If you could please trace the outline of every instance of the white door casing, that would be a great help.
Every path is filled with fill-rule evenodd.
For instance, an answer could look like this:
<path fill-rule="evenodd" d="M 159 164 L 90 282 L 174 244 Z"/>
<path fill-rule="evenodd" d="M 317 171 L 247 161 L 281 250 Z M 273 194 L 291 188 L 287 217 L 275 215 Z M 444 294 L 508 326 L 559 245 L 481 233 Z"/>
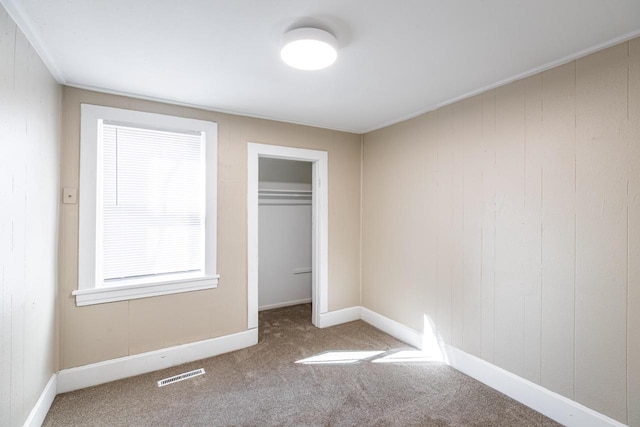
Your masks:
<path fill-rule="evenodd" d="M 247 162 L 248 177 L 247 184 L 248 272 L 247 304 L 248 310 L 248 329 L 258 328 L 258 205 L 259 175 L 259 157 L 266 157 L 300 161 L 307 161 L 312 163 L 312 299 L 312 322 L 315 326 L 320 327 L 320 315 L 328 312 L 328 153 L 323 151 L 253 143 L 248 143 L 247 150 L 248 155 Z"/>

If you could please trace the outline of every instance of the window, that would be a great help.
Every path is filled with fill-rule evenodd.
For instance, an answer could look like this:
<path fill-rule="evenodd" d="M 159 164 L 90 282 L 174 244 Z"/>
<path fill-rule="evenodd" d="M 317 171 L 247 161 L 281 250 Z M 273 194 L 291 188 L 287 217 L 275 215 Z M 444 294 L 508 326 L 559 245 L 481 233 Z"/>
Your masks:
<path fill-rule="evenodd" d="M 216 207 L 217 125 L 211 122 L 83 104 L 81 108 L 79 287 L 74 293 L 77 306 L 125 300 L 216 287 L 219 277 L 216 273 Z"/>

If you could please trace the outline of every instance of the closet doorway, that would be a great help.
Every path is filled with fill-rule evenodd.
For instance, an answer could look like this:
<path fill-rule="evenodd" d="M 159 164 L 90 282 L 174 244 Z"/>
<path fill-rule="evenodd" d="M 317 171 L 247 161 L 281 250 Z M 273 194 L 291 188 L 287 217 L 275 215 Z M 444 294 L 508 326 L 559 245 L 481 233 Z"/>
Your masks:
<path fill-rule="evenodd" d="M 327 152 L 271 145 L 248 143 L 248 280 L 248 329 L 258 328 L 258 307 L 271 308 L 291 302 L 312 298 L 312 324 L 321 328 L 321 315 L 327 312 L 328 287 L 328 181 Z M 305 255 L 292 260 L 296 265 L 282 266 L 287 263 L 271 260 L 273 254 L 264 251 L 276 252 L 279 248 L 260 244 L 260 238 L 272 241 L 278 240 L 270 230 L 260 230 L 261 226 L 270 227 L 265 223 L 278 215 L 273 212 L 286 206 L 293 206 L 291 214 L 298 208 L 310 209 L 310 258 Z M 288 285 L 276 284 L 277 289 L 273 292 L 272 284 L 266 284 L 266 289 L 260 290 L 261 272 L 263 277 L 275 278 L 279 274 L 287 274 L 294 277 Z M 293 168 L 287 173 L 294 178 L 284 178 L 276 173 L 263 171 L 261 184 L 260 169 L 261 165 L 267 168 L 282 166 Z M 299 216 L 299 222 L 291 232 L 305 233 L 301 209 L 297 209 Z M 310 294 L 303 289 L 295 288 L 296 284 L 303 285 L 305 274 L 310 282 Z M 292 182 L 310 180 L 301 178 L 305 173 L 305 167 L 310 168 L 311 176 L 310 182 Z M 310 265 L 297 265 L 304 259 L 310 260 Z M 259 267 L 262 262 L 270 262 L 268 266 Z M 265 215 L 261 218 L 261 207 Z M 287 251 L 296 250 L 288 247 Z M 273 177 L 280 179 L 274 182 Z M 287 242 L 281 241 L 282 246 Z M 264 253 L 260 253 L 261 246 Z"/>
<path fill-rule="evenodd" d="M 259 159 L 258 260 L 258 299 L 259 311 L 312 302 L 311 232 L 312 194 L 312 162 L 263 157 Z"/>

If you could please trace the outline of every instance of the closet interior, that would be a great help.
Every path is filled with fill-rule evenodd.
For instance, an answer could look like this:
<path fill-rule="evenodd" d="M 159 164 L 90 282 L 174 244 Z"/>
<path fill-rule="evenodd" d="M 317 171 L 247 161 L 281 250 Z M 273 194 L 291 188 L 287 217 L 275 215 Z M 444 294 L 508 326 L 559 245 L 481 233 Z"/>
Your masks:
<path fill-rule="evenodd" d="M 259 224 L 258 228 L 259 252 L 258 289 L 259 310 L 264 310 L 311 302 L 312 295 L 312 163 L 308 162 L 269 158 L 259 158 Z"/>

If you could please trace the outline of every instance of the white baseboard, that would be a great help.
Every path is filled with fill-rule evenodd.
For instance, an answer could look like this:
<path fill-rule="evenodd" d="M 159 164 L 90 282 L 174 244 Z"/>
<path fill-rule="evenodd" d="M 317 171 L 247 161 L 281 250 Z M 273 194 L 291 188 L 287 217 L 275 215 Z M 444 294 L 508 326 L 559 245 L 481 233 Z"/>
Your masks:
<path fill-rule="evenodd" d="M 304 299 L 291 301 L 281 303 L 259 306 L 258 311 L 270 310 L 271 309 L 279 308 L 296 305 L 309 303 L 312 302 L 312 298 L 306 298 L 308 299 Z"/>
<path fill-rule="evenodd" d="M 361 310 L 361 316 L 362 320 L 398 339 L 416 348 L 421 349 L 422 347 L 422 334 L 402 324 L 366 308 L 362 307 Z"/>
<path fill-rule="evenodd" d="M 57 393 L 63 393 L 113 381 L 155 371 L 241 349 L 257 344 L 258 340 L 258 332 L 257 328 L 234 334 L 197 342 L 110 360 L 63 370 L 58 373 L 57 386 Z"/>
<path fill-rule="evenodd" d="M 525 405 L 568 427 L 579 426 L 601 427 L 610 426 L 624 427 L 623 424 L 567 398 L 472 355 L 450 345 L 444 345 L 449 365 L 462 372 Z"/>
<path fill-rule="evenodd" d="M 361 318 L 361 306 L 356 306 L 343 309 L 320 314 L 320 325 L 317 325 L 318 327 L 323 328 L 334 326 L 340 324 L 358 320 Z"/>
<path fill-rule="evenodd" d="M 64 370 L 52 375 L 24 425 L 28 427 L 41 425 L 57 393 L 62 393 L 92 386 L 230 352 L 256 344 L 258 340 L 258 329 L 251 329 L 240 333 L 102 362 Z M 621 423 L 558 394 L 448 344 L 443 344 L 444 360 L 452 367 L 558 422 L 568 427 L 583 426 L 603 427 L 607 426 L 624 427 Z M 323 328 L 360 319 L 406 343 L 420 349 L 423 342 L 423 334 L 395 321 L 363 307 L 357 306 L 326 313 L 320 315 L 320 327 Z"/>
<path fill-rule="evenodd" d="M 597 427 L 625 427 L 623 424 L 587 407 L 525 379 L 450 345 L 441 343 L 444 362 L 456 369 L 502 393 L 548 417 L 568 427 L 580 427 L 584 426 Z M 361 312 L 362 320 L 398 339 L 415 347 L 421 349 L 423 341 L 423 334 L 366 308 L 362 307 Z"/>
<path fill-rule="evenodd" d="M 57 374 L 54 373 L 50 378 L 33 408 L 24 424 L 24 427 L 40 427 L 42 424 L 53 402 L 57 393 Z"/>

